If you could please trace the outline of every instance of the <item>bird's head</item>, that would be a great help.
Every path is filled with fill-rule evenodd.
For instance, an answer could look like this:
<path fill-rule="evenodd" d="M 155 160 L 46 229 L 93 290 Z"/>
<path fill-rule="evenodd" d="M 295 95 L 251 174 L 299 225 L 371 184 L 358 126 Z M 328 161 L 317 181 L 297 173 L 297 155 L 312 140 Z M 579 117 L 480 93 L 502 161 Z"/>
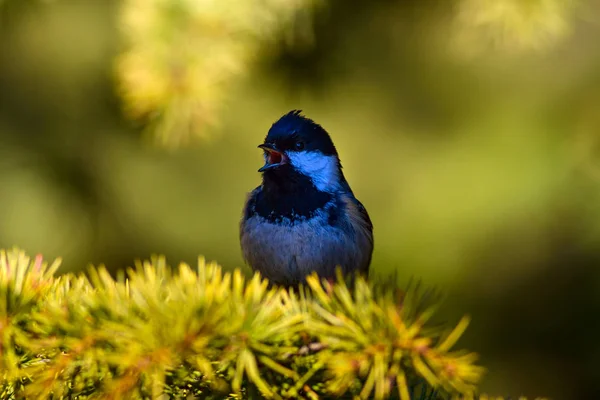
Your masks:
<path fill-rule="evenodd" d="M 257 147 L 264 150 L 265 165 L 258 170 L 263 173 L 265 179 L 284 180 L 298 174 L 309 179 L 318 190 L 325 192 L 333 192 L 339 188 L 343 177 L 337 151 L 328 133 L 321 126 L 310 119 L 302 115 L 300 110 L 293 110 L 283 116 L 272 125 L 263 143 Z"/>

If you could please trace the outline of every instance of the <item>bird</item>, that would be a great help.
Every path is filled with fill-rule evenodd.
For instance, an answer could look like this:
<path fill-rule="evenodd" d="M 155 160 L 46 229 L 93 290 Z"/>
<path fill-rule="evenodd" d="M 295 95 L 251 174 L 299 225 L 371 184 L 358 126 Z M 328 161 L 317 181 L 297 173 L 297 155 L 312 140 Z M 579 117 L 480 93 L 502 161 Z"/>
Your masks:
<path fill-rule="evenodd" d="M 342 166 L 335 146 L 328 132 L 319 124 L 302 114 L 302 110 L 292 110 L 275 121 L 268 131 L 263 143 L 257 146 L 264 151 L 265 164 L 258 170 L 262 175 L 262 183 L 248 194 L 243 210 L 240 226 L 240 241 L 243 259 L 254 272 L 258 272 L 272 284 L 291 287 L 304 283 L 307 276 L 315 271 L 320 278 L 333 282 L 336 278 L 336 268 L 340 267 L 344 275 L 351 273 L 368 277 L 374 245 L 372 222 L 365 207 L 355 196 L 342 171 Z"/>

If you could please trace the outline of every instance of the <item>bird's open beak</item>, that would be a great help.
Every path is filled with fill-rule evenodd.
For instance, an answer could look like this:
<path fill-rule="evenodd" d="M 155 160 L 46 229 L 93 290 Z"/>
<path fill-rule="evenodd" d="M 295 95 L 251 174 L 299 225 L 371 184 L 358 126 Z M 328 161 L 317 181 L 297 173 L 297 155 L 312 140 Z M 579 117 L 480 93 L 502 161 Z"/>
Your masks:
<path fill-rule="evenodd" d="M 277 150 L 273 145 L 269 144 L 262 144 L 257 147 L 264 150 L 267 155 L 266 161 L 265 165 L 258 170 L 258 172 L 262 172 L 267 170 L 281 165 L 287 163 L 288 159 L 286 155 L 282 152 Z"/>

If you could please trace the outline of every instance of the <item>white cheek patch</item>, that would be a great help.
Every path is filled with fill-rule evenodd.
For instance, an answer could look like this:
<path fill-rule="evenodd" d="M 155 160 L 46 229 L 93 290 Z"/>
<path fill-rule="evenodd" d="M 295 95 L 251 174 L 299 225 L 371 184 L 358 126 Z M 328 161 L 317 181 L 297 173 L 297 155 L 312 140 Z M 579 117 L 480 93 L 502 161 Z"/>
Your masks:
<path fill-rule="evenodd" d="M 291 164 L 300 172 L 310 178 L 317 189 L 326 192 L 332 192 L 339 188 L 339 168 L 336 156 L 327 156 L 319 152 L 292 152 L 287 153 Z"/>

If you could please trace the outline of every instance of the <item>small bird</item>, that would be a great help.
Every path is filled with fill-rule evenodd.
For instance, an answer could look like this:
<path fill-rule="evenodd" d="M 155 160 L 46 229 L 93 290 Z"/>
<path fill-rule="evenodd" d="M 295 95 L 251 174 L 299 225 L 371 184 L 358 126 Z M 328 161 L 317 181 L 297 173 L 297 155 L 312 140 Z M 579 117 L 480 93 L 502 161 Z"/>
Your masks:
<path fill-rule="evenodd" d="M 249 194 L 244 207 L 240 228 L 240 241 L 244 259 L 254 271 L 258 271 L 272 283 L 283 286 L 295 286 L 303 282 L 309 273 L 316 272 L 321 277 L 333 281 L 337 265 L 341 267 L 344 274 L 355 272 L 367 277 L 373 250 L 373 226 L 366 209 L 354 195 L 342 172 L 342 168 L 337 151 L 328 133 L 323 127 L 301 114 L 301 110 L 293 110 L 283 116 L 271 126 L 263 143 L 258 146 L 264 151 L 265 164 L 257 171 L 262 173 L 262 183 Z"/>

